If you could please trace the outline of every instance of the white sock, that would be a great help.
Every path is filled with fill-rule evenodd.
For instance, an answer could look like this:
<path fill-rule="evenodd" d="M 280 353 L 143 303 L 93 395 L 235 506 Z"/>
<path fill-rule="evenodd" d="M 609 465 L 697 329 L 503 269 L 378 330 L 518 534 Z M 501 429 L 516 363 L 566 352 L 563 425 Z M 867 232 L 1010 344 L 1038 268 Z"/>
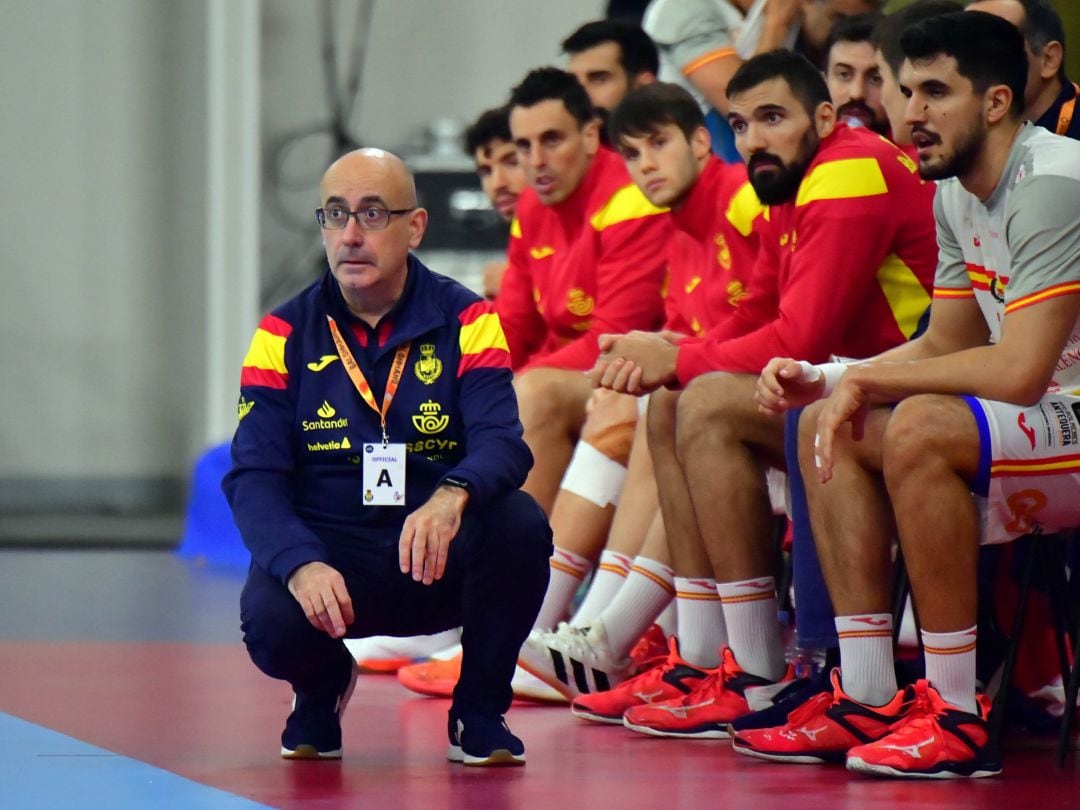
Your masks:
<path fill-rule="evenodd" d="M 729 637 L 729 645 L 736 660 L 745 672 L 774 681 L 779 680 L 787 671 L 777 614 L 777 599 L 775 593 L 775 582 L 773 577 L 763 577 L 756 579 L 717 584 L 717 592 L 720 596 Z"/>
<path fill-rule="evenodd" d="M 926 678 L 937 690 L 946 702 L 969 713 L 978 714 L 975 685 L 976 681 L 976 625 L 962 631 L 942 633 L 921 632 L 926 666 Z"/>
<path fill-rule="evenodd" d="M 704 577 L 675 577 L 679 651 L 684 660 L 698 667 L 709 669 L 716 668 L 720 662 L 720 648 L 727 644 L 727 632 L 719 597 L 717 593 L 715 579 Z"/>
<path fill-rule="evenodd" d="M 550 559 L 550 575 L 549 584 L 540 611 L 534 624 L 534 628 L 551 629 L 567 617 L 572 599 L 584 579 L 592 569 L 592 564 L 588 559 L 569 551 L 556 547 Z"/>
<path fill-rule="evenodd" d="M 632 563 L 631 558 L 619 553 L 606 550 L 601 554 L 594 576 L 583 601 L 571 619 L 570 624 L 577 627 L 586 626 L 609 605 L 628 577 Z"/>
<path fill-rule="evenodd" d="M 676 601 L 672 600 L 656 619 L 656 623 L 660 626 L 666 636 L 676 635 L 678 631 L 677 616 L 677 608 Z"/>
<path fill-rule="evenodd" d="M 898 689 L 895 676 L 893 652 L 893 620 L 890 613 L 837 616 L 834 620 L 839 639 L 843 690 L 852 700 L 871 706 L 882 706 L 892 700 Z"/>
<path fill-rule="evenodd" d="M 674 575 L 671 568 L 657 561 L 638 556 L 633 562 L 630 573 L 622 587 L 600 615 L 606 632 L 610 648 L 617 658 L 623 658 L 651 625 L 674 595 Z"/>

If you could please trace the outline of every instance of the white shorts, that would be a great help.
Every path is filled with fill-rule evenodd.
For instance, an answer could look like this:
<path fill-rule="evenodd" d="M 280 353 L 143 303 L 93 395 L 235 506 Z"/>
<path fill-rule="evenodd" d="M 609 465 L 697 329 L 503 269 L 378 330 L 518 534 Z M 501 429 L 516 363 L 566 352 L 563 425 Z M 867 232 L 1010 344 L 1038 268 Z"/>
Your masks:
<path fill-rule="evenodd" d="M 1025 407 L 971 397 L 964 397 L 975 417 L 980 437 L 979 475 L 972 485 L 983 519 L 982 544 L 1004 543 L 1030 532 L 1049 533 L 1080 526 L 1080 397 L 1049 393 L 1033 406 Z"/>

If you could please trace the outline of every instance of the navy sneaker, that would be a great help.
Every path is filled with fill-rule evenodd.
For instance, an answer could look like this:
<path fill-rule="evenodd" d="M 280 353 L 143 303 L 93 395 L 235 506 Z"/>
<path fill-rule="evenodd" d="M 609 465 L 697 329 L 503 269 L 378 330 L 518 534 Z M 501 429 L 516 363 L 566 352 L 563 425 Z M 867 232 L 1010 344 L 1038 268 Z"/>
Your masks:
<path fill-rule="evenodd" d="M 729 726 L 729 731 L 733 736 L 737 732 L 783 726 L 789 714 L 819 694 L 833 691 L 828 678 L 828 671 L 808 678 L 800 678 L 788 683 L 772 697 L 772 704 L 759 710 L 751 712 L 736 719 Z"/>
<path fill-rule="evenodd" d="M 488 717 L 476 714 L 457 716 L 451 711 L 448 723 L 449 746 L 446 758 L 452 762 L 458 762 L 471 766 L 516 766 L 525 764 L 525 752 L 523 742 L 511 732 L 501 716 Z"/>
<path fill-rule="evenodd" d="M 300 692 L 294 692 L 293 709 L 287 720 L 281 739 L 281 757 L 289 759 L 340 759 L 342 755 L 342 741 L 341 718 L 354 690 L 358 671 L 352 656 L 346 653 L 342 660 L 340 688 L 331 696 L 317 697 Z"/>

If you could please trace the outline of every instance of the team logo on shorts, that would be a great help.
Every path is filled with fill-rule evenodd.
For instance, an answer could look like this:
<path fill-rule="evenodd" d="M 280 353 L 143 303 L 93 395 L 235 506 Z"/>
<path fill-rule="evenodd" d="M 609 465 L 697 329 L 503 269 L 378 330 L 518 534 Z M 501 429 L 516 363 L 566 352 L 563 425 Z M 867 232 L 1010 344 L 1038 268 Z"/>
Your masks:
<path fill-rule="evenodd" d="M 1032 450 L 1034 450 L 1036 446 L 1036 433 L 1034 429 L 1029 426 L 1026 421 L 1026 416 L 1024 412 L 1020 412 L 1017 418 L 1017 424 L 1022 433 L 1027 437 Z"/>
<path fill-rule="evenodd" d="M 441 374 L 443 366 L 441 361 L 434 356 L 436 346 L 431 343 L 420 344 L 420 359 L 414 364 L 414 371 L 417 378 L 426 385 L 433 384 Z"/>
<path fill-rule="evenodd" d="M 1048 505 L 1047 495 L 1040 490 L 1032 489 L 1016 491 L 1007 497 L 1007 505 L 1013 515 L 1012 519 L 1005 527 L 1007 532 L 1019 534 L 1027 534 L 1041 529 L 1041 525 L 1034 515 Z"/>

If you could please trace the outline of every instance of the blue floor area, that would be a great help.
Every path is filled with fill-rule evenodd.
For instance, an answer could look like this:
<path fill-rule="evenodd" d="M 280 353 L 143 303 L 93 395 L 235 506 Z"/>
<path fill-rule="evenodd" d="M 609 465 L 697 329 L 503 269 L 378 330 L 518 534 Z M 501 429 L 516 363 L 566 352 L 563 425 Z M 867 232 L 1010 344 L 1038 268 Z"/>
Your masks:
<path fill-rule="evenodd" d="M 0 712 L 0 739 L 5 740 L 5 754 L 0 760 L 0 806 L 25 810 L 64 810 L 68 808 L 109 808 L 113 810 L 143 810 L 147 808 L 174 808 L 186 810 L 246 810 L 266 806 L 114 753 Z"/>

